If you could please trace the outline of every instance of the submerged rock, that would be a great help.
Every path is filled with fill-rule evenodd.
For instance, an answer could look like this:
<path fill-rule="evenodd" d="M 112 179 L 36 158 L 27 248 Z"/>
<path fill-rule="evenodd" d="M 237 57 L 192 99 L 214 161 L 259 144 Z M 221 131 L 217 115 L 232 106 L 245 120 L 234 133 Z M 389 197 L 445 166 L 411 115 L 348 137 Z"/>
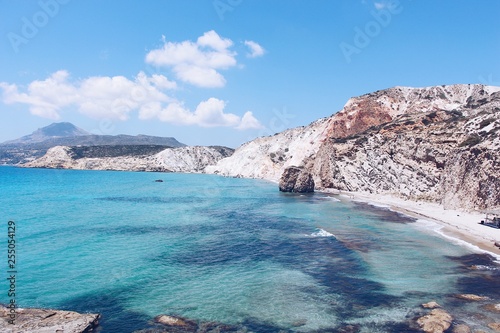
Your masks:
<path fill-rule="evenodd" d="M 464 324 L 460 324 L 455 326 L 454 326 L 452 330 L 452 333 L 470 333 L 472 332 L 469 326 L 468 326 Z"/>
<path fill-rule="evenodd" d="M 337 332 L 340 333 L 357 333 L 360 331 L 360 327 L 359 325 L 355 325 L 349 324 L 350 325 L 343 326 L 339 328 Z"/>
<path fill-rule="evenodd" d="M 154 321 L 161 324 L 171 326 L 188 326 L 192 324 L 194 324 L 193 323 L 179 317 L 165 315 L 161 315 L 156 317 L 155 317 Z"/>
<path fill-rule="evenodd" d="M 314 192 L 314 181 L 312 175 L 302 167 L 296 167 L 292 166 L 285 169 L 281 177 L 279 184 L 279 190 L 283 192 L 290 192 L 303 193 Z"/>
<path fill-rule="evenodd" d="M 421 305 L 423 308 L 430 309 L 438 308 L 442 307 L 436 302 L 434 301 L 430 301 L 432 302 L 425 303 Z"/>
<path fill-rule="evenodd" d="M 500 332 L 500 323 L 491 323 L 487 325 L 489 326 L 487 327 L 489 327 L 495 331 Z"/>
<path fill-rule="evenodd" d="M 490 298 L 485 296 L 481 296 L 473 294 L 458 294 L 454 297 L 461 299 L 471 301 L 482 301 L 489 300 Z"/>
<path fill-rule="evenodd" d="M 133 333 L 210 333 L 221 333 L 240 332 L 238 327 L 215 322 L 198 322 L 178 316 L 164 315 L 159 315 L 154 318 L 154 322 L 156 323 L 155 327 L 136 331 Z"/>
<path fill-rule="evenodd" d="M 10 317 L 9 318 L 10 310 L 4 306 L 0 306 L 0 332 L 7 332 L 8 328 L 13 333 L 29 332 L 46 333 L 60 332 L 67 333 L 87 333 L 94 332 L 98 325 L 100 314 L 81 314 L 76 312 L 45 309 L 27 309 L 17 308 L 15 321 L 13 325 L 9 323 Z"/>
<path fill-rule="evenodd" d="M 500 303 L 498 304 L 488 304 L 483 306 L 482 308 L 490 312 L 496 313 L 500 313 Z"/>
<path fill-rule="evenodd" d="M 429 314 L 424 316 L 417 319 L 417 323 L 424 332 L 431 333 L 442 333 L 447 330 L 450 326 L 453 318 L 449 313 L 444 310 L 440 309 L 433 309 Z"/>

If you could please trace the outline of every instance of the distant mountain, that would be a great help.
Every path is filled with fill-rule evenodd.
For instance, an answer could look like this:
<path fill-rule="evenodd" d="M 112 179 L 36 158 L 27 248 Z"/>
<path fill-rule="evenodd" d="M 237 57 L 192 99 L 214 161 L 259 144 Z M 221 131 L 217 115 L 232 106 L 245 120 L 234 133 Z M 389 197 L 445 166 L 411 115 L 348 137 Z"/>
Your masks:
<path fill-rule="evenodd" d="M 153 145 L 173 147 L 182 147 L 186 145 L 178 141 L 172 137 L 161 137 L 142 135 L 133 136 L 129 135 L 96 135 L 85 131 L 68 122 L 62 122 L 52 124 L 34 131 L 32 134 L 0 144 L 0 164 L 16 164 L 29 162 L 44 155 L 48 149 L 57 146 L 92 146 L 115 145 Z"/>
<path fill-rule="evenodd" d="M 18 139 L 13 140 L 2 143 L 2 145 L 29 144 L 36 143 L 44 142 L 43 141 L 61 138 L 73 137 L 91 135 L 91 133 L 85 131 L 68 122 L 62 122 L 60 123 L 53 123 L 45 127 L 39 129 L 33 132 L 32 134 L 24 136 Z"/>

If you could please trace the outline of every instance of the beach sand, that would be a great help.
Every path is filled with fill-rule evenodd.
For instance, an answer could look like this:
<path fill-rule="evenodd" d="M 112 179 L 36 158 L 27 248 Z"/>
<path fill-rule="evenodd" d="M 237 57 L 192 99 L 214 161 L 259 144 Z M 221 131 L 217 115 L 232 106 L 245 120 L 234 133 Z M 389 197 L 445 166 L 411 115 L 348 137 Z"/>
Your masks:
<path fill-rule="evenodd" d="M 485 214 L 477 212 L 465 212 L 457 210 L 447 209 L 438 204 L 425 202 L 419 202 L 407 200 L 390 195 L 372 194 L 353 192 L 326 191 L 324 192 L 340 194 L 343 197 L 355 201 L 359 201 L 381 207 L 386 207 L 392 210 L 415 218 L 429 229 L 433 230 L 448 240 L 470 248 L 475 251 L 488 253 L 500 260 L 500 249 L 493 244 L 500 241 L 500 229 L 485 225 L 480 224 L 480 221 L 485 219 Z"/>

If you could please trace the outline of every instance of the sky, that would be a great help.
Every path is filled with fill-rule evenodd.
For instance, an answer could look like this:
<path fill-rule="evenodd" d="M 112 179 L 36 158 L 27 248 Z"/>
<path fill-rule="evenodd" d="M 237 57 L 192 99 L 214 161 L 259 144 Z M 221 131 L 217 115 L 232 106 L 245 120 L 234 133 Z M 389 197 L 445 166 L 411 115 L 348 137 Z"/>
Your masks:
<path fill-rule="evenodd" d="M 0 142 L 17 138 L 54 122 L 70 122 L 87 131 L 97 134 L 142 134 L 173 137 L 187 145 L 222 145 L 234 148 L 259 136 L 272 135 L 285 129 L 305 125 L 338 112 L 350 98 L 394 86 L 422 87 L 447 84 L 478 83 L 500 86 L 500 0 L 469 1 L 395 0 L 154 0 L 147 1 L 117 0 L 0 0 Z"/>

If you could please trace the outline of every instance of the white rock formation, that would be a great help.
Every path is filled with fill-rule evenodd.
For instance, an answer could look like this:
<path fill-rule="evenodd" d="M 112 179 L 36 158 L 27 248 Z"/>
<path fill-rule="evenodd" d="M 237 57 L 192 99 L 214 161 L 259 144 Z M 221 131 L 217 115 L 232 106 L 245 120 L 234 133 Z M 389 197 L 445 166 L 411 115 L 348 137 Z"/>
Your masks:
<path fill-rule="evenodd" d="M 207 172 L 231 176 L 253 177 L 277 181 L 288 166 L 303 166 L 312 173 L 317 188 L 332 188 L 355 191 L 391 194 L 413 200 L 425 200 L 442 203 L 449 208 L 462 208 L 468 210 L 490 208 L 500 206 L 500 138 L 500 87 L 477 85 L 453 85 L 424 88 L 396 87 L 350 99 L 341 111 L 328 118 L 321 119 L 305 127 L 290 129 L 275 135 L 256 139 L 239 147 L 232 156 L 221 160 L 214 166 L 206 167 Z"/>
<path fill-rule="evenodd" d="M 176 148 L 169 148 L 153 155 L 139 156 L 91 157 L 75 158 L 72 153 L 72 147 L 61 146 L 57 146 L 48 150 L 44 156 L 36 160 L 22 165 L 26 167 L 53 168 L 76 169 L 101 170 L 140 171 L 190 172 L 202 172 L 207 165 L 214 164 L 221 159 L 228 156 L 232 153 L 231 149 L 223 147 L 212 147 L 192 146 Z"/>
<path fill-rule="evenodd" d="M 324 118 L 311 123 L 310 125 L 286 130 L 273 136 L 262 137 L 246 143 L 239 147 L 230 158 L 221 159 L 215 166 L 209 166 L 204 170 L 208 173 L 213 173 L 225 176 L 267 179 L 276 182 L 278 182 L 284 170 L 290 166 L 302 166 L 307 159 L 315 155 L 321 144 L 327 137 L 327 129 L 329 125 L 329 118 Z"/>

